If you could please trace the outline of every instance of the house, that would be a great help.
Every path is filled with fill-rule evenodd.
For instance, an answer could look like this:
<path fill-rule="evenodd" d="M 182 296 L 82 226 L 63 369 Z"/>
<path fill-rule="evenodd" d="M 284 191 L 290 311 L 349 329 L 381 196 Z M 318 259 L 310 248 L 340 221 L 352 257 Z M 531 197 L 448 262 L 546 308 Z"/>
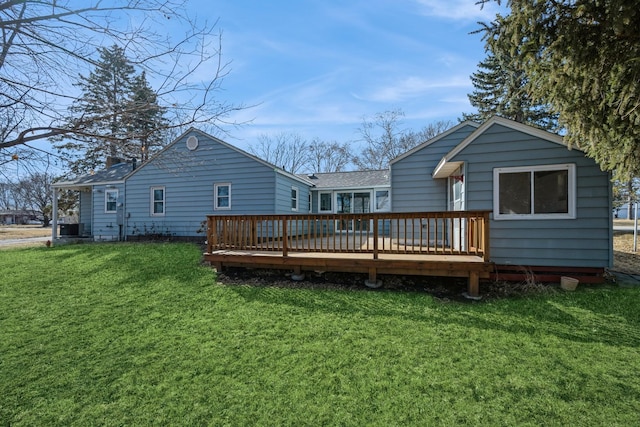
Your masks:
<path fill-rule="evenodd" d="M 613 260 L 611 193 L 611 176 L 577 148 L 568 149 L 560 136 L 500 117 L 494 117 L 481 125 L 465 121 L 393 160 L 390 165 L 392 208 L 395 213 L 422 210 L 489 210 L 491 214 L 490 228 L 491 232 L 490 245 L 491 261 L 508 276 L 516 270 L 529 269 L 542 275 L 564 270 L 601 272 L 612 266 Z"/>
<path fill-rule="evenodd" d="M 37 213 L 31 210 L 0 210 L 0 225 L 4 225 L 19 224 L 21 225 L 33 223 L 40 223 L 37 218 Z"/>
<path fill-rule="evenodd" d="M 191 128 L 166 147 L 149 161 L 137 167 L 131 163 L 120 162 L 110 165 L 106 170 L 53 185 L 56 201 L 58 192 L 64 188 L 80 191 L 79 233 L 96 240 L 124 240 L 140 237 L 170 236 L 176 238 L 204 239 L 203 223 L 207 215 L 213 213 L 240 214 L 270 214 L 308 212 L 310 187 L 308 180 L 285 171 L 210 135 Z"/>
<path fill-rule="evenodd" d="M 425 216 L 410 225 L 388 217 L 380 225 L 380 233 L 397 234 L 393 245 L 424 245 L 428 248 L 450 248 L 449 253 L 471 253 L 486 242 L 470 242 L 471 237 L 488 239 L 481 252 L 506 277 L 519 270 L 532 269 L 542 276 L 568 271 L 599 274 L 612 265 L 612 221 L 610 176 L 577 149 L 567 149 L 560 136 L 496 116 L 483 124 L 463 122 L 392 160 L 389 170 L 294 175 L 201 131 L 190 129 L 143 165 L 119 163 L 104 171 L 53 185 L 56 192 L 64 188 L 80 190 L 79 232 L 97 240 L 125 240 L 148 236 L 205 239 L 205 219 L 210 215 L 233 219 L 228 215 L 307 215 L 299 234 L 309 235 L 322 220 L 324 229 L 333 228 L 334 233 L 355 233 L 355 221 L 330 220 L 328 215 L 355 214 L 404 214 L 415 219 L 410 213 L 474 211 L 474 215 L 439 215 L 448 222 L 438 222 L 437 215 Z M 481 233 L 475 218 L 485 218 L 488 223 Z M 283 238 L 271 228 L 269 238 Z M 258 238 L 255 230 L 251 230 L 253 240 Z"/>

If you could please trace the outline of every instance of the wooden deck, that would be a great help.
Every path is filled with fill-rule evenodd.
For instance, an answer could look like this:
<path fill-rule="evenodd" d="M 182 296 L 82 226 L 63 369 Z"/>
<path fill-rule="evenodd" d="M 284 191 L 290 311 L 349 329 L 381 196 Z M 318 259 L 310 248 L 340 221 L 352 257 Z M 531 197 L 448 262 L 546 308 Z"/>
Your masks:
<path fill-rule="evenodd" d="M 208 216 L 207 251 L 204 258 L 219 270 L 229 267 L 247 267 L 292 270 L 296 276 L 305 271 L 333 271 L 368 274 L 368 286 L 378 286 L 377 274 L 423 275 L 468 278 L 468 295 L 479 296 L 479 278 L 489 278 L 494 265 L 489 261 L 489 215 L 486 211 L 394 213 L 309 215 L 259 215 L 255 216 L 215 215 Z"/>

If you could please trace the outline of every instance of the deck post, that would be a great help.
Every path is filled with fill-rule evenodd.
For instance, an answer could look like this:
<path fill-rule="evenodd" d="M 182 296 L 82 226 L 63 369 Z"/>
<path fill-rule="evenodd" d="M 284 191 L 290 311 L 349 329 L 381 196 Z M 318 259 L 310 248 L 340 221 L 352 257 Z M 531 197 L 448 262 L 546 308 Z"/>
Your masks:
<path fill-rule="evenodd" d="M 373 220 L 373 240 L 374 238 L 373 245 L 373 259 L 378 259 L 378 226 L 379 226 L 377 217 L 376 216 Z"/>
<path fill-rule="evenodd" d="M 482 229 L 483 237 L 483 258 L 485 262 L 490 262 L 490 225 L 489 227 L 490 220 L 490 216 L 489 212 L 484 212 L 483 217 L 483 225 Z"/>
<path fill-rule="evenodd" d="M 480 296 L 479 291 L 479 276 L 478 272 L 472 271 L 469 273 L 468 286 L 468 295 L 472 298 L 477 298 Z"/>
<path fill-rule="evenodd" d="M 287 219 L 283 217 L 282 224 L 282 249 L 283 257 L 287 257 L 288 255 L 288 248 L 287 223 Z"/>
<path fill-rule="evenodd" d="M 217 245 L 217 221 L 214 217 L 210 216 L 208 218 L 208 228 L 207 249 L 210 254 L 213 250 L 214 245 Z"/>

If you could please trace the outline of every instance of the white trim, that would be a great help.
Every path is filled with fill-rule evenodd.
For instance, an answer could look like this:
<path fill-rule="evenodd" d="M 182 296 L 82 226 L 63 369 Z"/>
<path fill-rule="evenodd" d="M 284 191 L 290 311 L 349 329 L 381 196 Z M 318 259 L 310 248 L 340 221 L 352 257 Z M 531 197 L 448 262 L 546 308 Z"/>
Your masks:
<path fill-rule="evenodd" d="M 104 192 L 104 212 L 105 214 L 110 213 L 116 213 L 117 211 L 117 201 L 119 194 L 119 190 L 117 189 L 105 189 Z M 108 202 L 108 194 L 111 193 L 115 193 L 115 208 L 112 210 L 107 210 Z"/>
<path fill-rule="evenodd" d="M 291 210 L 294 211 L 298 211 L 299 207 L 299 188 L 295 186 L 291 186 Z M 295 193 L 295 198 L 294 195 L 294 191 Z"/>
<path fill-rule="evenodd" d="M 576 175 L 576 165 L 572 163 L 565 164 L 541 165 L 516 167 L 493 168 L 493 216 L 495 220 L 550 219 L 576 219 L 576 200 L 577 196 Z M 499 187 L 499 175 L 502 173 L 509 173 L 547 171 L 551 171 L 555 170 L 568 170 L 568 213 L 539 214 L 533 213 L 525 214 L 500 214 Z M 531 203 L 532 211 L 534 208 L 534 199 L 535 195 L 534 188 L 534 183 L 531 179 Z"/>
<path fill-rule="evenodd" d="M 227 182 L 223 182 L 225 183 L 214 183 L 214 210 L 230 210 L 231 208 L 231 196 L 232 192 L 231 183 Z M 228 195 L 225 197 L 228 197 L 228 206 L 219 206 L 218 203 L 218 188 L 221 187 L 226 187 L 224 186 L 228 187 Z"/>
<path fill-rule="evenodd" d="M 166 191 L 165 186 L 151 186 L 150 189 L 150 216 L 165 216 L 166 210 Z M 162 213 L 155 213 L 154 210 L 156 201 L 154 197 L 155 190 L 162 190 Z"/>

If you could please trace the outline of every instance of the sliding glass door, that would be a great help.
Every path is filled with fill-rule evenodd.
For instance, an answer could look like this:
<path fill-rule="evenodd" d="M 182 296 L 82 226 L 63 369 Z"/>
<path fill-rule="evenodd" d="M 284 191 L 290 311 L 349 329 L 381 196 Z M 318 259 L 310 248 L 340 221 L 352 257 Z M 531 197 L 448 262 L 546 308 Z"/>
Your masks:
<path fill-rule="evenodd" d="M 340 192 L 336 194 L 336 212 L 340 214 L 347 213 L 367 213 L 371 212 L 371 192 Z M 342 232 L 347 231 L 362 231 L 367 230 L 369 226 L 368 222 L 363 223 L 359 220 L 341 220 L 336 222 L 336 231 Z"/>

